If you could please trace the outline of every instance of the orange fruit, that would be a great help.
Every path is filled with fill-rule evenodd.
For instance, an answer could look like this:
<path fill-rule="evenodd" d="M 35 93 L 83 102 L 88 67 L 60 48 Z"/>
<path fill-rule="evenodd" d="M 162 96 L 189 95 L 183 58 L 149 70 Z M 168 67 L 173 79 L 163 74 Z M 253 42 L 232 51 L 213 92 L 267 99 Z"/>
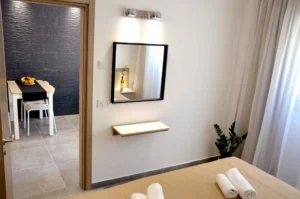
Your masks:
<path fill-rule="evenodd" d="M 31 79 L 27 81 L 27 84 L 34 84 L 34 80 Z"/>

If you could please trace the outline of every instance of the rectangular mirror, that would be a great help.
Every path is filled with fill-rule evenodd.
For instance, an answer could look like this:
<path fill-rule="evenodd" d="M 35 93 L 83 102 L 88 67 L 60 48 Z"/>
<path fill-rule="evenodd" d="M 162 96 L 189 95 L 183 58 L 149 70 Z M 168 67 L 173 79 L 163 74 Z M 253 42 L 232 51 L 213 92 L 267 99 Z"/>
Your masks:
<path fill-rule="evenodd" d="M 167 61 L 168 45 L 135 43 L 127 43 L 113 42 L 113 53 L 112 76 L 111 99 L 111 103 L 123 103 L 134 102 L 149 101 L 164 100 L 164 95 L 165 81 Z"/>

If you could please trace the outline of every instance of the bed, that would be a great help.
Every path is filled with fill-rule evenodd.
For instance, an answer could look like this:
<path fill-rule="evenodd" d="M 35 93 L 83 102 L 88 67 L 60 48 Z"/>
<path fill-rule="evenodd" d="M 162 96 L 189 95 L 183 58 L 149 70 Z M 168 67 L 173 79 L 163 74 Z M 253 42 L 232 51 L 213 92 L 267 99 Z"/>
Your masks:
<path fill-rule="evenodd" d="M 216 173 L 221 173 L 231 168 L 237 168 L 247 179 L 251 183 L 258 193 L 260 199 L 300 199 L 300 191 L 251 165 L 237 158 L 233 157 L 204 164 L 149 177 L 141 179 L 107 189 L 91 192 L 73 197 L 72 199 L 131 199 L 131 194 L 136 192 L 145 193 L 147 188 L 150 184 L 158 182 L 162 185 L 164 191 L 165 199 L 223 199 L 225 198 L 215 182 Z"/>

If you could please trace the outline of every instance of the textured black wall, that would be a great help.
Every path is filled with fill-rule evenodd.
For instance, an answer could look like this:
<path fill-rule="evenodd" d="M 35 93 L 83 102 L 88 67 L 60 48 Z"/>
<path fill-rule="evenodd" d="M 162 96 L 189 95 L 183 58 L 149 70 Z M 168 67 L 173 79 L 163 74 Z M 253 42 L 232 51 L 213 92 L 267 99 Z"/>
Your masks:
<path fill-rule="evenodd" d="M 54 96 L 54 107 L 55 115 L 77 114 L 79 111 L 79 78 L 80 46 L 80 9 L 56 6 L 27 3 L 9 0 L 1 0 L 3 13 L 4 36 L 6 57 L 7 75 L 7 80 L 14 80 L 19 79 L 24 76 L 28 76 L 47 81 L 56 88 Z"/>

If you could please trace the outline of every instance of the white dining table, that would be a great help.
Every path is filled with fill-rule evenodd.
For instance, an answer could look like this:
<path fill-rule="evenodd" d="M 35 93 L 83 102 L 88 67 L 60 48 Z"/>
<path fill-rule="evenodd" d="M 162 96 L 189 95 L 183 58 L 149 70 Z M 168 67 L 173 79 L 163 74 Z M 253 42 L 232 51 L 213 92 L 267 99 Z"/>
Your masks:
<path fill-rule="evenodd" d="M 21 90 L 17 84 L 16 81 L 7 81 L 8 87 L 9 104 L 10 114 L 10 120 L 14 122 L 14 130 L 15 138 L 16 140 L 20 139 L 19 127 L 18 108 L 18 99 L 22 99 L 23 95 Z M 47 95 L 49 103 L 49 135 L 52 136 L 54 135 L 54 122 L 53 103 L 53 99 L 54 89 L 42 80 L 38 80 L 36 81 L 47 93 Z M 43 113 L 44 112 L 40 111 L 40 118 L 43 118 Z"/>

